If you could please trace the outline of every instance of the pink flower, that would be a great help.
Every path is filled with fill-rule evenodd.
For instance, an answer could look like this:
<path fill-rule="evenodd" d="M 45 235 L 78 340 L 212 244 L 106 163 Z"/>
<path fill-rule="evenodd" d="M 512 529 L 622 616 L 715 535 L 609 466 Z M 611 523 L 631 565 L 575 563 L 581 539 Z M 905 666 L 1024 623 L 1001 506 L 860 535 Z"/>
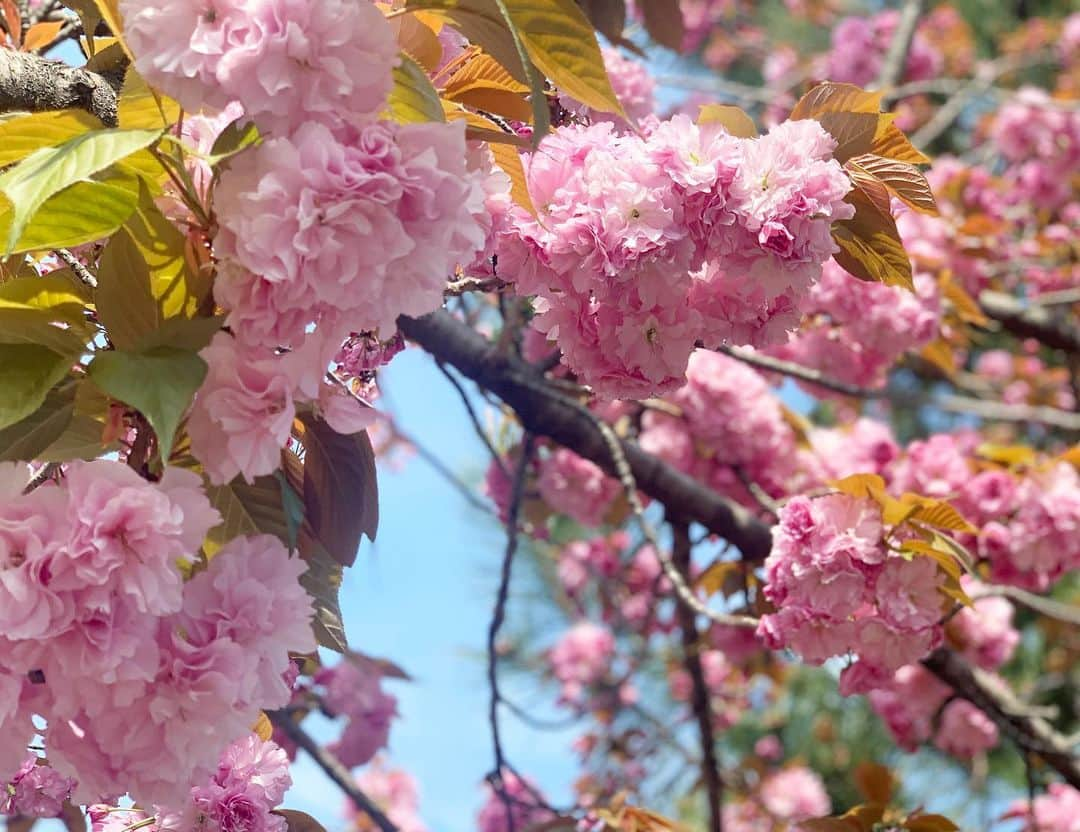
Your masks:
<path fill-rule="evenodd" d="M 305 326 L 329 316 L 344 315 L 353 329 L 393 332 L 398 314 L 422 315 L 441 305 L 443 286 L 457 264 L 470 262 L 484 244 L 485 233 L 478 221 L 484 210 L 480 176 L 467 170 L 463 122 L 398 125 L 381 121 L 337 136 L 320 123 L 306 123 L 289 137 L 271 139 L 234 160 L 217 188 L 217 206 L 221 227 L 215 246 L 220 256 L 240 265 L 218 295 L 242 338 L 270 346 L 302 340 Z M 283 313 L 288 327 L 276 322 Z"/>
<path fill-rule="evenodd" d="M 1025 823 L 1022 832 L 1036 832 L 1054 830 L 1054 832 L 1080 832 L 1080 791 L 1066 783 L 1055 782 L 1049 784 L 1045 793 L 1037 796 L 1029 807 L 1027 800 L 1016 800 L 1005 817 L 1022 818 Z"/>
<path fill-rule="evenodd" d="M 488 785 L 487 790 L 487 798 L 477 817 L 478 832 L 508 832 L 527 829 L 531 826 L 551 819 L 551 812 L 537 804 L 537 796 L 541 793 L 531 784 L 526 784 L 515 775 L 509 772 L 502 772 L 501 779 L 502 789 L 510 799 L 506 801 Z"/>
<path fill-rule="evenodd" d="M 1020 635 L 1013 625 L 1013 605 L 1003 597 L 979 597 L 979 582 L 964 575 L 960 581 L 966 592 L 975 596 L 974 606 L 962 608 L 947 624 L 948 640 L 975 664 L 987 670 L 995 670 L 1009 660 L 1020 640 Z"/>
<path fill-rule="evenodd" d="M 29 755 L 12 780 L 6 784 L 6 792 L 0 800 L 0 814 L 9 815 L 21 815 L 31 817 L 56 817 L 60 815 L 65 801 L 70 797 L 74 782 L 60 774 L 43 762 L 39 765 L 39 758 L 35 755 Z"/>
<path fill-rule="evenodd" d="M 613 634 L 607 627 L 587 621 L 580 621 L 561 636 L 559 640 L 551 649 L 548 656 L 554 676 L 562 685 L 562 699 L 567 702 L 580 703 L 587 688 L 598 683 L 607 675 L 615 653 L 615 642 Z"/>
<path fill-rule="evenodd" d="M 564 448 L 558 448 L 540 462 L 537 484 L 541 497 L 554 510 L 565 514 L 587 526 L 594 527 L 602 524 L 604 517 L 621 488 L 618 482 L 605 474 L 597 465 Z"/>
<path fill-rule="evenodd" d="M 267 808 L 276 807 L 284 798 L 285 793 L 292 784 L 287 757 L 282 749 L 272 742 L 264 741 L 252 734 L 234 742 L 222 752 L 215 781 L 225 789 L 243 789 L 251 793 L 256 800 Z"/>
<path fill-rule="evenodd" d="M 809 769 L 801 766 L 792 766 L 773 773 L 766 777 L 761 784 L 760 795 L 762 803 L 767 811 L 777 819 L 795 822 L 825 816 L 831 812 L 832 807 L 823 782 L 817 774 Z"/>
<path fill-rule="evenodd" d="M 192 452 L 203 464 L 212 482 L 226 484 L 240 473 L 249 482 L 280 467 L 280 455 L 289 437 L 295 413 L 293 394 L 295 383 L 287 362 L 267 351 L 245 348 L 241 341 L 221 331 L 201 353 L 209 368 L 208 375 L 197 395 L 188 423 Z"/>
<path fill-rule="evenodd" d="M 347 656 L 333 667 L 321 669 L 314 680 L 325 688 L 323 700 L 327 708 L 336 715 L 348 717 L 348 721 L 341 737 L 329 747 L 348 768 L 363 765 L 373 758 L 378 751 L 387 745 L 392 720 L 397 714 L 395 697 L 383 691 L 381 687 L 381 674 L 375 665 L 357 657 Z"/>
<path fill-rule="evenodd" d="M 378 805 L 401 832 L 426 832 L 426 827 L 419 815 L 419 795 L 416 781 L 406 770 L 388 767 L 380 757 L 366 767 L 356 780 L 360 789 Z M 345 804 L 345 816 L 350 822 L 350 828 L 367 831 L 370 821 L 362 814 L 349 799 Z"/>
<path fill-rule="evenodd" d="M 314 119 L 332 123 L 374 120 L 385 104 L 397 55 L 393 31 L 373 3 L 333 0 L 312 4 L 291 0 L 204 0 L 198 3 L 171 3 L 160 0 L 123 0 L 121 10 L 125 20 L 125 36 L 136 55 L 136 67 L 145 78 L 177 99 L 188 110 L 197 111 L 204 106 L 222 107 L 235 98 L 264 128 L 284 133 Z"/>
<path fill-rule="evenodd" d="M 967 700 L 958 699 L 946 705 L 941 715 L 941 723 L 934 740 L 935 744 L 945 752 L 961 759 L 968 759 L 979 753 L 987 751 L 998 743 L 998 728 L 984 713 Z"/>

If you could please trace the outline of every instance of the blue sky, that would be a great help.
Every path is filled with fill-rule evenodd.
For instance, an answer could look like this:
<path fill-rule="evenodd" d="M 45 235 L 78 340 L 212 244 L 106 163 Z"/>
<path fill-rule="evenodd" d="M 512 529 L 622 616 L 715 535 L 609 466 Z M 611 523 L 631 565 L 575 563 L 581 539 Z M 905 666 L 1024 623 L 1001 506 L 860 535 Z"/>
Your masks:
<path fill-rule="evenodd" d="M 418 457 L 413 456 L 400 471 L 380 468 L 380 528 L 376 544 L 364 543 L 355 566 L 347 572 L 341 596 L 348 639 L 354 649 L 393 660 L 413 675 L 412 683 L 393 683 L 401 715 L 391 731 L 389 761 L 408 769 L 420 783 L 422 817 L 432 832 L 463 832 L 474 828 L 475 813 L 483 801 L 482 778 L 491 769 L 493 752 L 487 718 L 488 696 L 484 650 L 504 541 L 502 532 L 490 517 L 479 512 Z M 402 430 L 422 441 L 467 481 L 479 482 L 489 455 L 472 430 L 459 398 L 425 352 L 412 347 L 397 357 L 384 373 L 385 398 L 380 406 L 393 410 Z M 575 757 L 568 746 L 574 732 L 536 732 L 507 714 L 502 721 L 507 752 L 514 764 L 535 779 L 556 803 L 567 801 Z M 295 784 L 284 805 L 311 812 L 333 832 L 344 827 L 340 815 L 341 795 L 303 754 L 293 769 Z M 312 718 L 306 723 L 320 739 L 332 739 L 338 727 Z M 536 692 L 519 691 L 515 700 L 528 706 L 543 700 Z"/>

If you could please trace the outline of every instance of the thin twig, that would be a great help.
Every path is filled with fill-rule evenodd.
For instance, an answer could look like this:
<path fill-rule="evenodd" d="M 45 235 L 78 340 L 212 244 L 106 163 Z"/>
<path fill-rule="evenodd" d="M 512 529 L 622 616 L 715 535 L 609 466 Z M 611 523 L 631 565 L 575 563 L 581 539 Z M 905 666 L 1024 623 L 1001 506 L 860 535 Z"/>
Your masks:
<path fill-rule="evenodd" d="M 97 281 L 84 264 L 79 261 L 69 250 L 62 248 L 53 250 L 56 256 L 66 264 L 80 281 L 91 288 L 97 288 Z"/>
<path fill-rule="evenodd" d="M 504 804 L 509 832 L 515 832 L 515 820 L 513 804 L 502 780 L 504 773 L 508 768 L 506 756 L 503 749 L 499 721 L 499 706 L 503 702 L 498 679 L 498 634 L 505 620 L 514 558 L 518 542 L 518 519 L 524 494 L 526 475 L 535 448 L 535 438 L 528 433 L 523 441 L 519 460 L 515 471 L 506 523 L 507 534 L 496 600 L 487 638 L 488 668 L 488 680 L 490 692 L 488 715 L 494 750 L 494 768 L 489 778 Z"/>
<path fill-rule="evenodd" d="M 593 418 L 606 443 L 626 499 L 640 533 L 655 551 L 665 576 L 671 583 L 680 602 L 695 613 L 700 614 L 719 624 L 738 627 L 756 628 L 759 620 L 751 616 L 723 613 L 713 610 L 699 599 L 687 582 L 683 574 L 673 563 L 670 553 L 660 543 L 655 531 L 644 516 L 644 509 L 638 495 L 636 482 L 620 443 L 611 428 L 593 414 Z"/>
<path fill-rule="evenodd" d="M 469 485 L 464 482 L 433 452 L 410 435 L 403 432 L 395 426 L 393 431 L 397 437 L 413 447 L 419 456 L 437 473 L 453 487 L 472 507 L 487 514 L 494 516 L 497 512 L 490 504 L 480 498 Z"/>
<path fill-rule="evenodd" d="M 893 86 L 902 79 L 919 20 L 925 8 L 925 0 L 907 0 L 900 12 L 898 23 L 876 83 L 877 89 L 885 89 Z"/>
<path fill-rule="evenodd" d="M 716 350 L 756 368 L 779 373 L 842 394 L 862 398 L 879 398 L 885 396 L 885 391 L 872 389 L 849 384 L 830 377 L 815 369 L 741 348 L 723 345 Z"/>
<path fill-rule="evenodd" d="M 444 290 L 444 296 L 449 297 L 459 296 L 467 293 L 476 292 L 483 293 L 500 291 L 510 285 L 496 277 L 466 277 L 455 281 L 449 282 Z"/>
<path fill-rule="evenodd" d="M 1015 602 L 1041 615 L 1069 624 L 1080 627 L 1080 607 L 1060 602 L 1053 599 L 1044 597 L 1020 588 L 1006 585 L 987 585 L 978 588 L 972 592 L 972 598 L 976 599 L 984 597 L 1003 597 Z"/>
<path fill-rule="evenodd" d="M 288 736 L 291 741 L 306 751 L 326 774 L 353 802 L 357 809 L 367 814 L 382 832 L 398 832 L 398 828 L 383 812 L 358 786 L 348 769 L 332 754 L 316 742 L 287 712 L 281 711 L 268 712 L 268 717 L 272 724 Z"/>
<path fill-rule="evenodd" d="M 691 682 L 691 705 L 698 726 L 702 756 L 702 779 L 705 786 L 709 815 L 709 832 L 722 832 L 723 826 L 722 802 L 723 788 L 716 752 L 710 696 L 700 656 L 700 635 L 698 631 L 694 611 L 686 606 L 680 606 L 677 611 L 681 631 L 683 651 L 683 663 Z M 677 570 L 684 575 L 690 575 L 691 549 L 688 523 L 676 520 L 671 523 L 673 535 L 673 562 Z"/>
<path fill-rule="evenodd" d="M 507 470 L 501 454 L 497 451 L 487 433 L 481 424 L 468 393 L 460 382 L 441 361 L 436 361 L 436 365 L 442 374 L 447 378 L 458 394 L 467 412 L 468 416 L 476 434 L 480 438 L 504 476 L 510 478 Z"/>

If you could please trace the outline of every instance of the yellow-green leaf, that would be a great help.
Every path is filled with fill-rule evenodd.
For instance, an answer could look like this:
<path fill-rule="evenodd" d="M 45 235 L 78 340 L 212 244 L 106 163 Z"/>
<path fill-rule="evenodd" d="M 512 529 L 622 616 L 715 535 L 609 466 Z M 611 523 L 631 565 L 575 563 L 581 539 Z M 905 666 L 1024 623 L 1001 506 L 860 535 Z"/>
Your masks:
<path fill-rule="evenodd" d="M 399 65 L 393 69 L 393 85 L 388 103 L 389 115 L 395 120 L 402 123 L 445 121 L 442 104 L 437 93 L 422 67 L 407 55 L 402 54 Z"/>
<path fill-rule="evenodd" d="M 19 161 L 39 149 L 58 145 L 81 134 L 104 129 L 104 125 L 94 116 L 81 110 L 70 109 L 55 111 L 49 111 L 20 116 L 0 121 L 0 167 L 5 167 Z"/>
<path fill-rule="evenodd" d="M 857 498 L 878 500 L 876 496 L 885 492 L 885 480 L 877 474 L 854 474 L 841 479 L 828 481 L 827 485 L 841 492 Z"/>
<path fill-rule="evenodd" d="M 991 443 L 982 443 L 976 449 L 976 455 L 983 459 L 1013 467 L 1028 465 L 1032 464 L 1037 458 L 1037 452 L 1032 448 L 1025 445 L 1003 445 Z"/>
<path fill-rule="evenodd" d="M 509 144 L 497 144 L 493 143 L 489 146 L 496 164 L 509 177 L 511 185 L 511 196 L 514 202 L 535 216 L 536 211 L 529 194 L 526 177 L 523 164 L 517 148 Z"/>
<path fill-rule="evenodd" d="M 163 318 L 152 292 L 148 266 L 131 237 L 124 229 L 112 237 L 100 256 L 98 272 L 98 286 L 95 293 L 98 316 L 114 346 L 122 350 L 135 348 L 143 337 L 155 331 Z"/>
<path fill-rule="evenodd" d="M 70 370 L 74 362 L 73 356 L 59 354 L 43 346 L 32 344 L 0 344 L 0 390 L 4 391 L 0 399 L 0 428 L 5 428 L 27 418 L 41 407 L 50 391 Z"/>
<path fill-rule="evenodd" d="M 225 485 L 206 485 L 207 498 L 222 517 L 222 523 L 210 530 L 204 548 L 209 556 L 213 556 L 222 547 L 237 536 L 260 533 L 276 535 L 286 546 L 288 539 L 288 524 L 286 520 L 281 481 L 272 476 L 262 476 L 250 484 L 239 478 Z"/>
<path fill-rule="evenodd" d="M 204 380 L 207 370 L 205 362 L 194 352 L 171 347 L 158 347 L 142 352 L 107 351 L 98 353 L 88 368 L 89 375 L 104 392 L 138 410 L 144 415 L 156 434 L 163 462 L 169 459 L 176 430 L 196 391 Z"/>
<path fill-rule="evenodd" d="M 177 102 L 152 90 L 145 81 L 133 68 L 129 68 L 126 73 L 124 82 L 118 100 L 118 123 L 120 128 L 129 129 L 150 129 L 159 130 L 171 127 L 177 122 L 181 108 Z"/>
<path fill-rule="evenodd" d="M 8 224 L 5 248 L 8 253 L 12 252 L 20 241 L 27 225 L 46 201 L 73 185 L 87 180 L 134 153 L 149 146 L 159 137 L 158 131 L 112 129 L 81 134 L 56 147 L 41 148 L 0 175 L 0 190 L 11 204 L 11 215 Z"/>
<path fill-rule="evenodd" d="M 853 219 L 835 222 L 832 227 L 832 237 L 841 249 L 833 255 L 837 263 L 858 279 L 905 287 L 910 291 L 915 291 L 910 261 L 900 239 L 895 222 L 891 216 L 882 212 L 872 196 L 873 189 L 857 184 L 845 199 L 857 209 Z"/>
<path fill-rule="evenodd" d="M 59 353 L 71 355 L 77 354 L 90 340 L 94 328 L 87 322 L 86 315 L 89 298 L 86 288 L 65 269 L 38 277 L 19 277 L 0 283 L 0 342 L 40 344 Z"/>
<path fill-rule="evenodd" d="M 561 91 L 594 110 L 626 116 L 611 86 L 594 31 L 588 20 L 573 0 L 500 0 L 504 5 L 510 21 L 517 29 L 533 62 Z"/>
<path fill-rule="evenodd" d="M 732 105 L 712 104 L 701 105 L 697 124 L 712 124 L 717 123 L 723 126 L 729 134 L 743 138 L 753 138 L 758 135 L 758 131 L 752 119 L 740 108 Z"/>

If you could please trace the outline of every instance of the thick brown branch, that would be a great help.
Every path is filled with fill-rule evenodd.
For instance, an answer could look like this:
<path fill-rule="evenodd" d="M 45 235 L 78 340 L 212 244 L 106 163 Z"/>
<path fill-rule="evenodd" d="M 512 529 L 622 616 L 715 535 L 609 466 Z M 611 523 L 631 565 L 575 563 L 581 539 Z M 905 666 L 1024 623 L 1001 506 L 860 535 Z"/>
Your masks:
<path fill-rule="evenodd" d="M 102 75 L 30 54 L 0 49 L 0 112 L 25 111 L 33 112 L 71 108 L 82 109 L 96 116 L 107 126 L 115 126 L 117 122 L 117 91 Z"/>
<path fill-rule="evenodd" d="M 1011 739 L 1022 751 L 1037 754 L 1076 788 L 1080 788 L 1080 763 L 1066 739 L 1055 732 L 1045 720 L 1032 715 L 1005 685 L 979 670 L 970 666 L 957 654 L 946 648 L 939 648 L 921 663 L 949 686 L 960 696 L 969 701 L 991 718 L 1005 736 Z"/>
<path fill-rule="evenodd" d="M 464 375 L 498 396 L 515 410 L 525 430 L 549 438 L 597 464 L 610 474 L 617 476 L 616 465 L 592 414 L 581 404 L 554 391 L 534 368 L 519 359 L 500 354 L 488 341 L 446 312 L 441 311 L 419 318 L 400 317 L 397 323 L 402 334 L 420 345 L 438 359 L 454 366 Z M 622 441 L 622 448 L 638 486 L 647 494 L 689 520 L 695 521 L 734 544 L 748 560 L 763 560 L 770 548 L 770 533 L 767 526 L 746 509 L 727 500 L 712 490 L 646 452 L 633 442 Z"/>
<path fill-rule="evenodd" d="M 677 611 L 683 649 L 683 663 L 691 682 L 691 706 L 698 726 L 702 757 L 702 780 L 705 787 L 709 814 L 709 832 L 722 832 L 723 825 L 722 808 L 723 785 L 716 753 L 716 747 L 709 691 L 700 656 L 701 640 L 697 627 L 695 613 L 684 605 L 679 605 Z M 690 575 L 691 545 L 688 526 L 685 522 L 672 522 L 674 544 L 672 558 L 677 569 L 685 576 Z"/>
<path fill-rule="evenodd" d="M 1060 318 L 1049 307 L 1037 305 L 1027 305 L 1011 295 L 999 292 L 985 291 L 979 295 L 979 304 L 986 315 L 997 321 L 1011 334 L 1024 338 L 1031 337 L 1050 347 L 1073 353 L 1080 353 L 1080 332 L 1074 322 L 1070 323 Z"/>

